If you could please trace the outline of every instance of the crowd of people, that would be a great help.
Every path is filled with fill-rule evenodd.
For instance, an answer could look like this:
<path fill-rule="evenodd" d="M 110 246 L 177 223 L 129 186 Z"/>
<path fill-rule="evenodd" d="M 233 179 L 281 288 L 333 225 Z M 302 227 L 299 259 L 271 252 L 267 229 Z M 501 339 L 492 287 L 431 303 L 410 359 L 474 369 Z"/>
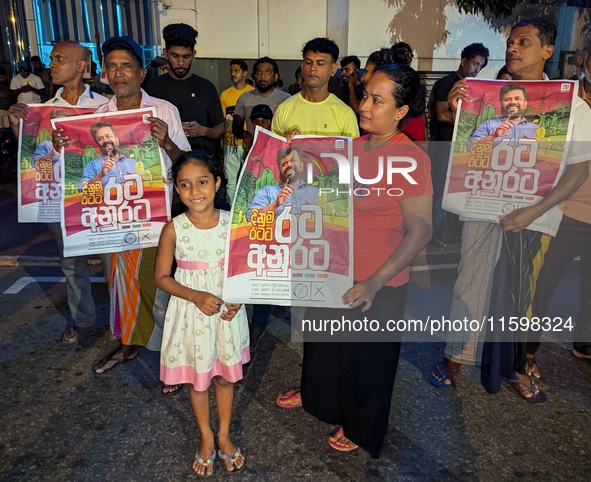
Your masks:
<path fill-rule="evenodd" d="M 249 326 L 245 307 L 222 298 L 226 242 L 231 224 L 227 207 L 235 195 L 238 177 L 258 124 L 290 140 L 297 134 L 351 136 L 360 173 L 373 173 L 375 158 L 394 147 L 416 160 L 415 184 L 400 197 L 353 197 L 355 285 L 342 294 L 343 309 L 312 308 L 309 318 L 370 317 L 377 320 L 403 319 L 411 262 L 429 242 L 440 248 L 461 238 L 461 255 L 449 319 L 483 319 L 489 316 L 544 316 L 565 266 L 576 256 L 581 255 L 581 289 L 577 328 L 583 342 L 575 343 L 574 355 L 591 360 L 591 304 L 591 181 L 588 177 L 590 154 L 584 148 L 591 135 L 584 126 L 591 125 L 591 36 L 587 34 L 578 59 L 582 76 L 565 171 L 548 195 L 533 206 L 516 210 L 495 222 L 457 218 L 441 208 L 454 120 L 469 80 L 487 66 L 489 50 L 478 42 L 463 49 L 459 68 L 436 82 L 428 99 L 419 74 L 411 68 L 413 49 L 404 42 L 370 53 L 362 76 L 358 56 L 342 57 L 340 84 L 330 84 L 338 69 L 339 48 L 330 38 L 315 38 L 303 45 L 301 66 L 288 93 L 280 89 L 278 62 L 265 56 L 252 65 L 253 86 L 248 84 L 249 68 L 241 58 L 228 62 L 232 86 L 219 95 L 211 82 L 191 72 L 198 32 L 187 24 L 172 24 L 163 29 L 167 72 L 147 81 L 142 48 L 129 36 L 108 38 L 101 47 L 108 85 L 114 95 L 108 99 L 83 83 L 89 51 L 74 40 L 60 42 L 52 49 L 49 69 L 23 63 L 10 85 L 11 106 L 0 89 L 0 106 L 7 106 L 9 123 L 17 137 L 20 119 L 27 119 L 27 103 L 96 107 L 98 113 L 154 107 L 158 116 L 149 118 L 152 136 L 157 139 L 172 186 L 172 220 L 163 228 L 158 248 L 137 249 L 102 256 L 110 297 L 110 327 L 117 346 L 92 366 L 95 374 L 105 374 L 118 365 L 139 357 L 138 346 L 161 352 L 162 395 L 172 395 L 187 385 L 201 438 L 192 468 L 201 475 L 211 475 L 218 455 L 229 472 L 241 469 L 247 459 L 230 435 L 234 388 L 266 328 L 273 306 L 254 305 Z M 387 430 L 401 341 L 374 343 L 320 343 L 305 338 L 300 387 L 279 394 L 275 403 L 284 409 L 301 408 L 322 421 L 340 426 L 327 442 L 338 451 L 366 450 L 375 458 L 379 457 Z M 491 343 L 485 331 L 449 334 L 444 359 L 436 363 L 428 379 L 439 389 L 452 388 L 461 365 L 482 365 L 482 384 L 491 394 L 499 391 L 501 380 L 509 381 L 525 401 L 542 404 L 546 398 L 534 381 L 542 375 L 535 358 L 540 337 L 498 340 L 506 343 Z M 512 81 L 545 80 L 544 65 L 553 53 L 557 33 L 555 25 L 540 19 L 524 19 L 514 26 L 507 40 L 505 73 Z M 63 333 L 63 343 L 75 343 L 94 326 L 96 315 L 86 257 L 59 258 L 67 281 L 67 299 L 75 326 Z M 287 190 L 277 189 L 282 204 L 306 186 L 301 175 L 301 159 L 296 148 L 283 153 L 278 163 L 281 172 L 295 181 Z M 558 209 L 563 200 L 564 217 L 554 238 L 528 229 L 534 220 Z M 216 435 L 211 428 L 208 388 L 214 384 L 219 423 Z M 59 128 L 52 133 L 52 145 L 58 152 L 70 141 Z M 118 158 L 96 167 L 91 176 L 108 176 Z M 49 226 L 62 253 L 63 241 L 59 223 Z M 61 87 L 47 100 L 47 79 Z M 204 258 L 191 248 L 199 245 L 209 256 Z"/>

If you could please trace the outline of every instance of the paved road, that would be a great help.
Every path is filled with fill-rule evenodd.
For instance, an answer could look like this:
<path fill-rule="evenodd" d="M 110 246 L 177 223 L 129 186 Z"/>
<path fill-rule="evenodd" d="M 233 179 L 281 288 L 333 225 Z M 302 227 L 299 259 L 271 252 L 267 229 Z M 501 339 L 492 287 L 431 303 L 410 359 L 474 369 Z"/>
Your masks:
<path fill-rule="evenodd" d="M 464 370 L 458 380 L 458 390 L 440 392 L 425 381 L 432 364 L 443 355 L 443 343 L 404 343 L 393 398 L 387 443 L 381 459 L 374 461 L 365 452 L 339 453 L 328 447 L 327 437 L 334 427 L 318 422 L 300 409 L 282 410 L 273 402 L 279 392 L 298 385 L 302 344 L 290 342 L 290 327 L 275 317 L 245 375 L 236 386 L 236 404 L 232 430 L 247 459 L 245 468 L 232 480 L 277 481 L 311 478 L 320 481 L 489 481 L 493 480 L 590 481 L 591 365 L 571 356 L 564 343 L 556 341 L 544 344 L 539 357 L 544 376 L 542 387 L 550 397 L 546 405 L 530 407 L 507 387 L 492 397 L 478 383 L 478 370 Z M 31 281 L 15 294 L 0 294 L 0 464 L 0 479 L 10 481 L 178 481 L 199 479 L 189 468 L 200 437 L 190 409 L 187 390 L 169 398 L 159 395 L 158 354 L 142 350 L 139 358 L 101 376 L 91 374 L 90 365 L 113 345 L 107 329 L 108 311 L 106 285 L 100 282 L 93 285 L 99 318 L 92 334 L 81 343 L 70 347 L 57 341 L 68 320 L 64 283 Z M 413 272 L 407 303 L 407 317 L 416 318 L 446 314 L 455 273 L 452 269 Z M 0 267 L 0 293 L 4 292 L 24 277 L 60 278 L 59 267 L 26 265 Z M 578 266 L 573 263 L 552 304 L 552 313 L 558 316 L 576 310 Z M 0 254 L 52 255 L 51 241 L 40 227 L 26 227 L 31 244 L 23 251 L 13 237 L 10 246 L 3 244 Z M 218 462 L 213 480 L 230 479 Z M 16 227 L 3 219 L 0 233 L 15 233 Z M 101 266 L 93 266 L 93 274 L 100 278 Z"/>

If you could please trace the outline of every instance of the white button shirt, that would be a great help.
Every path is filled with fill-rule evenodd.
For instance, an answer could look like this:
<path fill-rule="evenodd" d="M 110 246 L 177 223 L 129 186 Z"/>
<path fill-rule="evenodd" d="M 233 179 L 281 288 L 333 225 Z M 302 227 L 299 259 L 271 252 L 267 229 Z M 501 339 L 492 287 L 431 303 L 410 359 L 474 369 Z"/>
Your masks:
<path fill-rule="evenodd" d="M 109 99 L 99 94 L 92 92 L 89 85 L 85 85 L 85 92 L 81 94 L 76 105 L 80 107 L 98 107 L 109 102 Z M 48 105 L 71 106 L 71 104 L 62 98 L 63 88 L 62 86 L 56 93 L 54 97 L 48 100 L 45 104 Z"/>

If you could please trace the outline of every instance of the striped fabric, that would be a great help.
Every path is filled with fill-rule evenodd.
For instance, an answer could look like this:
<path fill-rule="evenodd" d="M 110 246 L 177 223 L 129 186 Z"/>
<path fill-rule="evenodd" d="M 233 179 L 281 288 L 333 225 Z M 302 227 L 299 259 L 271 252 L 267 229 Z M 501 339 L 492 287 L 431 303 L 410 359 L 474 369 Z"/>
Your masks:
<path fill-rule="evenodd" d="M 130 345 L 143 346 L 153 351 L 160 351 L 165 313 L 169 295 L 158 289 L 155 285 L 154 275 L 155 261 L 157 248 L 150 248 L 131 250 L 104 256 L 102 260 L 106 261 L 105 272 L 109 273 L 108 280 L 110 299 L 110 324 L 113 337 L 120 340 L 123 345 Z"/>
<path fill-rule="evenodd" d="M 451 307 L 449 316 L 450 320 L 474 319 L 479 321 L 486 320 L 490 307 L 494 272 L 502 249 L 504 233 L 499 223 L 480 221 L 466 221 L 463 226 L 461 243 L 460 262 L 458 266 L 458 276 L 453 290 Z M 447 332 L 445 351 L 445 357 L 457 363 L 464 365 L 479 365 L 481 360 L 485 331 L 464 330 Z"/>
<path fill-rule="evenodd" d="M 47 45 L 64 40 L 74 40 L 84 43 L 95 44 L 94 36 L 98 31 L 102 41 L 113 36 L 130 35 L 140 44 L 152 48 L 154 44 L 154 36 L 152 30 L 152 6 L 151 2 L 140 0 L 35 0 L 40 43 Z"/>

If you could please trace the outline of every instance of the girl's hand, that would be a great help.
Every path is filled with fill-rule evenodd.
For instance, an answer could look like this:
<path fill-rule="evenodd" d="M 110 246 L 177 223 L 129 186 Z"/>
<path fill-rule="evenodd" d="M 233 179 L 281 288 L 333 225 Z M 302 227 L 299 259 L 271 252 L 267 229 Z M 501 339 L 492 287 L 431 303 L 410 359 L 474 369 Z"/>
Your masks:
<path fill-rule="evenodd" d="M 221 318 L 226 321 L 231 321 L 239 310 L 243 304 L 225 303 L 226 309 L 226 310 L 221 313 L 220 318 Z"/>
<path fill-rule="evenodd" d="M 208 316 L 212 316 L 219 312 L 223 303 L 223 300 L 213 295 L 214 294 L 198 291 L 196 293 L 192 301 L 204 314 Z"/>
<path fill-rule="evenodd" d="M 345 293 L 342 298 L 344 304 L 348 305 L 352 309 L 357 307 L 363 303 L 365 304 L 361 311 L 364 312 L 368 311 L 372 305 L 373 300 L 377 291 L 368 280 L 366 280 L 356 284 Z"/>

